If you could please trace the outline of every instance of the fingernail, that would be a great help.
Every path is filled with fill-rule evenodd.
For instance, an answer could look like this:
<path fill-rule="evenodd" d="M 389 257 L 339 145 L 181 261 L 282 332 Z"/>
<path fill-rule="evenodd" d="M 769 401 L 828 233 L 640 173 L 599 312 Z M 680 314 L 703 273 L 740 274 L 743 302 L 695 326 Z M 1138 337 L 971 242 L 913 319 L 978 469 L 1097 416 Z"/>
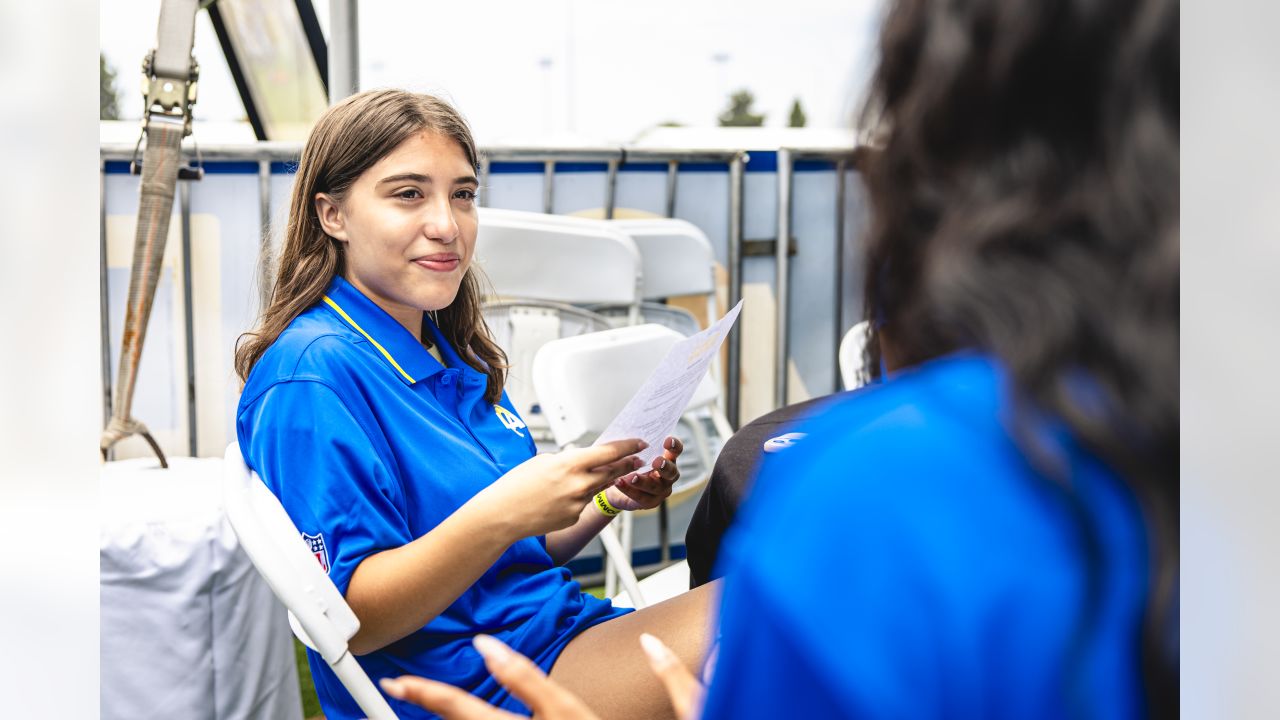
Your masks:
<path fill-rule="evenodd" d="M 633 469 L 638 469 L 644 465 L 643 461 L 638 458 L 633 458 Z"/>
<path fill-rule="evenodd" d="M 658 667 L 662 667 L 671 663 L 672 659 L 672 653 L 668 647 L 653 635 L 646 633 L 642 633 L 639 637 L 642 648 L 652 664 Z"/>
<path fill-rule="evenodd" d="M 384 678 L 380 680 L 380 684 L 385 693 L 393 697 L 399 699 L 403 697 L 404 689 L 402 685 L 398 680 L 390 678 Z"/>
<path fill-rule="evenodd" d="M 638 451 L 643 451 L 649 447 L 648 443 L 642 440 L 638 443 Z"/>
<path fill-rule="evenodd" d="M 639 483 L 639 476 L 632 476 L 630 481 L 632 485 L 638 485 Z"/>
<path fill-rule="evenodd" d="M 674 450 L 676 446 L 676 441 L 673 437 L 666 440 L 666 445 L 667 449 L 671 449 Z"/>
<path fill-rule="evenodd" d="M 663 459 L 660 459 L 660 463 L 657 469 L 663 469 L 667 466 L 668 462 L 665 458 L 661 458 Z"/>
<path fill-rule="evenodd" d="M 489 663 L 499 666 L 506 664 L 511 659 L 512 651 L 506 645 L 499 640 L 489 635 L 480 634 L 473 638 L 473 645 L 479 654 Z"/>

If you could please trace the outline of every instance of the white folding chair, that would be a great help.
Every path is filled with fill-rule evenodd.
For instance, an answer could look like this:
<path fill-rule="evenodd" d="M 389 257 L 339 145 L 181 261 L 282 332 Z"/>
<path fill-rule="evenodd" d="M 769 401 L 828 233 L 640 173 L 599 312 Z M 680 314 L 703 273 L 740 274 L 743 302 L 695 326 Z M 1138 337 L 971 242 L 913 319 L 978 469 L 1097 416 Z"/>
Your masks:
<path fill-rule="evenodd" d="M 643 595 L 643 600 L 650 604 L 658 603 L 676 596 L 688 590 L 690 586 L 690 571 L 687 561 L 681 560 L 639 581 L 639 588 Z M 614 607 L 636 607 L 628 590 L 624 590 L 611 598 Z"/>
<path fill-rule="evenodd" d="M 715 297 L 714 254 L 709 240 L 698 227 L 684 220 L 663 218 L 648 219 L 630 219 L 606 221 L 609 226 L 622 232 L 632 239 L 640 252 L 642 264 L 641 298 L 645 300 L 654 300 L 677 296 L 706 295 L 708 303 L 708 320 L 713 321 L 716 317 L 714 301 Z"/>
<path fill-rule="evenodd" d="M 634 241 L 603 221 L 481 207 L 476 248 L 476 262 L 492 285 L 496 299 L 532 299 L 580 305 L 599 303 L 619 304 L 630 308 L 633 320 L 638 318 L 642 275 L 641 255 Z"/>
<path fill-rule="evenodd" d="M 288 610 L 290 627 L 301 642 L 321 656 L 370 720 L 396 720 L 397 716 L 349 651 L 348 641 L 359 629 L 359 621 L 309 549 L 298 530 L 278 500 L 258 477 L 245 465 L 238 443 L 231 443 L 225 454 L 224 502 L 228 518 L 247 555 L 277 597 Z"/>
<path fill-rule="evenodd" d="M 640 387 L 672 346 L 684 338 L 681 334 L 663 326 L 647 324 L 613 329 L 549 342 L 538 353 L 533 362 L 533 382 L 539 401 L 557 443 L 562 446 L 591 443 L 603 431 Z M 634 571 L 631 565 L 631 515 L 623 516 L 620 545 L 613 549 L 610 530 L 601 534 L 610 568 L 606 570 L 606 592 L 612 595 L 615 571 L 639 608 L 645 602 L 639 589 L 628 586 Z M 685 411 L 685 418 L 701 413 L 711 417 L 716 429 L 727 437 L 731 432 L 727 421 L 715 406 L 720 393 L 714 381 L 704 375 Z M 689 493 L 707 481 L 715 456 L 700 457 L 706 472 L 694 477 L 684 477 L 673 489 L 673 494 Z M 711 446 L 702 436 L 694 444 L 700 454 Z M 700 423 L 694 423 L 695 433 L 700 431 Z"/>
<path fill-rule="evenodd" d="M 698 227 L 684 220 L 661 218 L 606 220 L 609 227 L 620 231 L 632 239 L 640 253 L 642 270 L 640 322 L 662 324 L 688 335 L 701 329 L 693 316 L 683 309 L 654 302 L 672 297 L 704 296 L 707 303 L 706 316 L 709 323 L 717 318 L 715 302 L 715 261 L 710 241 Z M 602 306 L 591 308 L 607 316 L 617 317 L 617 310 Z M 718 377 L 718 367 L 712 375 Z"/>
<path fill-rule="evenodd" d="M 696 317 L 691 312 L 681 307 L 642 300 L 639 311 L 639 323 L 632 323 L 630 310 L 627 306 L 604 305 L 589 305 L 586 309 L 607 319 L 610 327 L 621 327 L 631 324 L 659 324 L 670 328 L 686 336 L 694 334 L 702 329 Z"/>
<path fill-rule="evenodd" d="M 861 321 L 850 328 L 842 338 L 838 350 L 838 361 L 843 385 L 845 390 L 853 390 L 865 384 L 867 377 L 864 355 L 864 351 L 869 338 L 870 327 L 868 321 Z"/>
<path fill-rule="evenodd" d="M 534 300 L 503 300 L 483 303 L 482 313 L 494 340 L 506 353 L 509 367 L 505 388 L 511 401 L 525 422 L 535 442 L 540 445 L 552 443 L 552 435 L 537 400 L 531 378 L 533 360 L 540 347 L 553 340 L 608 329 L 613 326 L 604 317 L 568 304 Z"/>

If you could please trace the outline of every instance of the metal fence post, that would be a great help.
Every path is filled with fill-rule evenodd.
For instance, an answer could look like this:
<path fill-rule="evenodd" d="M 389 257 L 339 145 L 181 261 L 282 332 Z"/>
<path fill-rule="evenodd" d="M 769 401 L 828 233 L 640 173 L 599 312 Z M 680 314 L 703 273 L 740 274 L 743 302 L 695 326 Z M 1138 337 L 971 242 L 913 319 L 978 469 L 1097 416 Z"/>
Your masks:
<path fill-rule="evenodd" d="M 101 336 L 101 365 L 103 380 L 103 428 L 109 423 L 112 413 L 111 340 L 110 330 L 108 270 L 107 217 L 107 202 L 105 161 L 100 161 L 100 314 Z"/>
<path fill-rule="evenodd" d="M 619 166 L 619 161 L 615 160 L 610 160 L 607 164 L 606 187 L 606 192 L 604 212 L 605 219 L 613 219 L 614 215 L 616 200 L 616 194 Z"/>
<path fill-rule="evenodd" d="M 488 194 L 489 190 L 488 186 L 490 178 L 490 159 L 485 155 L 479 160 L 479 191 L 477 199 L 477 204 L 482 207 L 488 207 Z"/>
<path fill-rule="evenodd" d="M 789 303 L 789 251 L 791 232 L 791 213 L 793 161 L 791 151 L 784 148 L 777 152 L 777 186 L 778 190 L 777 213 L 778 232 L 775 250 L 776 270 L 776 307 L 777 315 L 775 329 L 775 409 L 787 405 L 787 390 L 789 347 L 788 319 Z"/>
<path fill-rule="evenodd" d="M 556 164 L 554 160 L 547 160 L 544 164 L 543 212 L 547 214 L 553 214 L 554 196 L 554 186 L 555 166 Z"/>
<path fill-rule="evenodd" d="M 330 0 L 330 33 L 328 49 L 328 84 L 330 105 L 359 91 L 358 0 Z"/>
<path fill-rule="evenodd" d="M 677 160 L 669 160 L 668 165 L 666 189 L 665 217 L 670 218 L 675 218 L 678 177 L 679 163 Z"/>
<path fill-rule="evenodd" d="M 743 206 L 745 153 L 739 153 L 729 162 L 729 213 L 728 260 L 729 308 L 735 307 L 742 298 L 743 244 Z M 739 427 L 740 415 L 741 368 L 741 323 L 735 323 L 727 338 L 728 352 L 726 374 L 727 381 L 726 416 L 735 431 Z"/>
<path fill-rule="evenodd" d="M 846 200 L 845 176 L 847 171 L 847 161 L 842 158 L 836 162 L 836 186 L 835 249 L 836 256 L 834 294 L 835 304 L 834 313 L 834 325 L 836 358 L 833 364 L 834 374 L 834 390 L 838 392 L 843 389 L 843 385 L 839 361 L 839 349 L 844 333 L 845 320 L 844 313 L 844 287 Z"/>
<path fill-rule="evenodd" d="M 259 274 L 260 306 L 259 315 L 263 314 L 269 306 L 274 283 L 273 270 L 273 257 L 270 228 L 270 160 L 258 160 L 260 241 L 258 270 Z"/>
<path fill-rule="evenodd" d="M 180 181 L 178 186 L 180 206 L 183 290 L 186 367 L 186 389 L 188 432 L 188 453 L 190 457 L 197 457 L 197 421 L 193 309 L 192 271 L 191 250 L 191 222 L 190 181 Z"/>

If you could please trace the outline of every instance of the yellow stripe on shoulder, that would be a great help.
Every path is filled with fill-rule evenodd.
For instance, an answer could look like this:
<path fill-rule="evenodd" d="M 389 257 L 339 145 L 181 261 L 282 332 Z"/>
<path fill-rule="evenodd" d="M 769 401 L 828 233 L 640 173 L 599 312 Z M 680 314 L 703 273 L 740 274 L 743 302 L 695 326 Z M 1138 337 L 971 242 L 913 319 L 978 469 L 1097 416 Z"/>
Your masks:
<path fill-rule="evenodd" d="M 362 335 L 384 356 L 399 373 L 411 383 L 416 382 L 414 378 L 407 373 L 394 359 L 388 351 L 375 340 L 362 328 L 334 301 L 328 295 L 324 295 L 323 300 L 331 307 L 348 323 L 358 332 Z"/>

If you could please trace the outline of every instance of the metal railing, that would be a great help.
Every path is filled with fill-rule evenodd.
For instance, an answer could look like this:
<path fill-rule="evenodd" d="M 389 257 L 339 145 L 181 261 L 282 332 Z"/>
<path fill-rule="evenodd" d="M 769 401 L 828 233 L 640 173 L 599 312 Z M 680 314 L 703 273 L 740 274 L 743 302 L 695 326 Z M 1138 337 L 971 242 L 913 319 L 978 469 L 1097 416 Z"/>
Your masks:
<path fill-rule="evenodd" d="M 667 218 L 675 215 L 679 169 L 690 164 L 727 164 L 729 178 L 727 275 L 729 308 L 741 300 L 744 252 L 744 177 L 750 154 L 746 150 L 617 148 L 492 147 L 481 149 L 479 177 L 482 186 L 487 185 L 492 163 L 539 162 L 544 165 L 543 210 L 551 214 L 555 197 L 554 177 L 558 163 L 596 163 L 605 165 L 605 218 L 615 215 L 618 173 L 629 163 L 667 164 L 664 207 Z M 775 366 L 774 405 L 779 408 L 787 403 L 788 391 L 790 271 L 788 256 L 793 223 L 792 186 L 797 160 L 832 162 L 836 173 L 835 227 L 836 231 L 834 335 L 836 349 L 845 330 L 843 306 L 846 230 L 845 173 L 857 166 L 859 153 L 850 148 L 779 148 L 777 152 L 777 198 Z M 256 161 L 259 182 L 260 258 L 269 258 L 270 180 L 272 162 L 297 162 L 303 146 L 299 143 L 260 142 L 244 145 L 192 146 L 192 155 L 203 161 Z M 741 328 L 736 325 L 727 338 L 725 413 L 735 429 L 739 426 L 742 358 Z M 106 181 L 102 185 L 102 339 L 104 391 L 109 413 L 110 406 L 110 347 L 106 287 Z M 191 317 L 186 322 L 188 410 L 190 453 L 195 456 L 194 368 Z M 184 183 L 180 208 L 182 214 L 183 278 L 190 279 L 190 195 Z M 109 144 L 101 148 L 102 161 L 129 161 L 134 155 L 133 145 Z M 264 307 L 270 292 L 270 278 L 265 277 L 267 262 L 258 263 L 265 276 L 259 279 Z M 838 363 L 833 351 L 832 363 L 836 389 L 841 386 Z"/>

